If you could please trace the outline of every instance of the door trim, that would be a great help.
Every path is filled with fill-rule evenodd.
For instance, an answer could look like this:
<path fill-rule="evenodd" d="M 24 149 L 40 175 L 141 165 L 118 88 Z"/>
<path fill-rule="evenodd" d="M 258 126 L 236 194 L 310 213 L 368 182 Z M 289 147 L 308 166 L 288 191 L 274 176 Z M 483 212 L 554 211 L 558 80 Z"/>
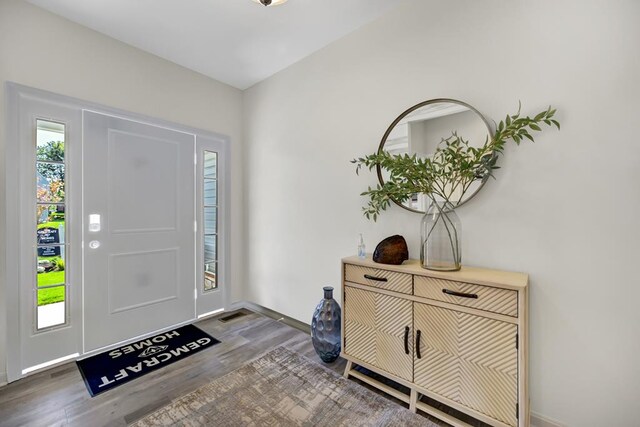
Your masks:
<path fill-rule="evenodd" d="M 6 324 L 20 325 L 20 317 L 19 301 L 20 287 L 14 284 L 19 283 L 20 267 L 20 254 L 22 250 L 20 239 L 20 215 L 19 211 L 20 201 L 19 192 L 14 191 L 19 185 L 19 161 L 10 162 L 6 159 L 20 159 L 19 134 L 19 97 L 23 93 L 18 87 L 6 82 L 5 87 L 6 128 L 5 137 L 5 194 L 3 207 L 5 220 L 4 227 L 4 243 L 5 259 L 4 288 L 6 316 Z M 7 383 L 22 378 L 21 367 L 21 345 L 20 328 L 12 328 L 6 327 L 6 337 Z M 12 251 L 6 250 L 13 241 L 19 250 Z"/>
<path fill-rule="evenodd" d="M 170 121 L 106 106 L 96 103 L 18 84 L 13 82 L 6 82 L 4 102 L 6 111 L 5 136 L 5 192 L 2 209 L 4 216 L 4 264 L 4 289 L 7 326 L 12 325 L 20 325 L 20 282 L 21 262 L 20 255 L 24 242 L 20 242 L 20 192 L 15 190 L 20 183 L 19 164 L 20 155 L 19 134 L 19 100 L 26 97 L 38 100 L 61 104 L 81 112 L 85 110 L 194 135 L 198 137 L 219 141 L 225 148 L 225 162 L 227 166 L 231 165 L 230 156 L 230 138 L 222 134 L 176 123 Z M 23 377 L 21 366 L 21 353 L 22 339 L 19 327 L 6 327 L 6 343 L 7 381 L 12 382 Z M 223 210 L 225 217 L 225 245 L 222 249 L 225 253 L 225 288 L 224 308 L 228 308 L 231 282 L 229 241 L 228 237 L 232 221 L 228 202 Z M 224 187 L 228 201 L 230 197 L 229 178 L 232 172 L 227 168 L 227 182 Z M 76 215 L 76 221 L 82 221 L 81 228 L 85 230 L 84 215 Z M 79 333 L 78 349 L 83 349 L 83 333 Z M 194 317 L 188 323 L 198 320 L 194 310 Z M 84 304 L 82 304 L 82 318 L 84 318 Z M 7 247 L 17 247 L 10 252 Z M 79 358 L 84 357 L 88 354 L 80 354 Z M 79 325 L 83 332 L 83 325 Z"/>

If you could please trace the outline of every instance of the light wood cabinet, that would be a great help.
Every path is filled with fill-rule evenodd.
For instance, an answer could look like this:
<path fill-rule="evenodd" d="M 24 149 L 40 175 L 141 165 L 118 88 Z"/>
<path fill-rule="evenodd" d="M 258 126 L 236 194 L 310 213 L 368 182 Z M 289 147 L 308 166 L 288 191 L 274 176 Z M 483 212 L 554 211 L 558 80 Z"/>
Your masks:
<path fill-rule="evenodd" d="M 465 267 L 459 272 L 436 272 L 422 269 L 416 261 L 409 261 L 400 266 L 381 265 L 354 257 L 343 259 L 343 357 L 349 360 L 344 375 L 356 377 L 408 403 L 412 410 L 420 409 L 455 426 L 467 426 L 463 422 L 419 400 L 424 395 L 491 425 L 502 427 L 529 426 L 527 382 L 527 329 L 528 275 Z M 409 388 L 409 396 L 354 369 L 354 365 L 360 365 Z"/>
<path fill-rule="evenodd" d="M 413 381 L 413 343 L 409 336 L 413 322 L 412 313 L 412 302 L 405 299 L 351 287 L 346 287 L 344 291 L 348 300 L 350 301 L 348 318 L 345 322 L 344 327 L 345 335 L 350 338 L 344 342 L 345 350 L 357 358 L 379 368 L 384 371 L 408 381 Z"/>

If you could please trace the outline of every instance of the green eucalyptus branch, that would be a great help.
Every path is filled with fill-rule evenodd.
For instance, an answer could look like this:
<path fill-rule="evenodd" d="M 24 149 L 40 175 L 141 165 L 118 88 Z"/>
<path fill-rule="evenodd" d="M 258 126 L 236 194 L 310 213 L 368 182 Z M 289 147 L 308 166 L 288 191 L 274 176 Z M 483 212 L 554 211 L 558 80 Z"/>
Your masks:
<path fill-rule="evenodd" d="M 356 173 L 365 168 L 370 171 L 378 167 L 389 172 L 389 179 L 373 188 L 370 187 L 360 195 L 370 197 L 367 206 L 363 207 L 363 213 L 366 218 L 376 221 L 381 212 L 387 209 L 393 200 L 403 203 L 417 193 L 424 193 L 433 201 L 440 199 L 457 206 L 473 182 L 494 177 L 493 170 L 500 168 L 496 165 L 499 155 L 503 154 L 505 143 L 512 139 L 518 146 L 524 140 L 535 141 L 532 132 L 542 131 L 541 125 L 554 126 L 560 130 L 560 124 L 554 117 L 556 110 L 550 107 L 533 117 L 521 117 L 520 104 L 517 113 L 510 115 L 496 125 L 496 132 L 491 139 L 487 139 L 482 147 L 473 147 L 454 131 L 451 136 L 442 139 L 432 157 L 425 158 L 407 154 L 393 155 L 383 150 L 351 161 L 356 165 Z M 450 199 L 459 190 L 457 200 Z"/>

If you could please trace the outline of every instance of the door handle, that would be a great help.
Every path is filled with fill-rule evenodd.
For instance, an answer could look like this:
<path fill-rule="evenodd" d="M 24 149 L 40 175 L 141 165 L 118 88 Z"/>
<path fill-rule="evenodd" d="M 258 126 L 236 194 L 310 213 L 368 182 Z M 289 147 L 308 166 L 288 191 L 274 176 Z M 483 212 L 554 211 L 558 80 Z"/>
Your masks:
<path fill-rule="evenodd" d="M 421 359 L 420 344 L 421 335 L 421 331 L 419 330 L 417 330 L 416 335 L 416 355 L 418 359 Z"/>
<path fill-rule="evenodd" d="M 405 354 L 409 354 L 409 350 L 408 341 L 410 328 L 407 326 L 405 327 L 404 338 L 404 344 Z"/>

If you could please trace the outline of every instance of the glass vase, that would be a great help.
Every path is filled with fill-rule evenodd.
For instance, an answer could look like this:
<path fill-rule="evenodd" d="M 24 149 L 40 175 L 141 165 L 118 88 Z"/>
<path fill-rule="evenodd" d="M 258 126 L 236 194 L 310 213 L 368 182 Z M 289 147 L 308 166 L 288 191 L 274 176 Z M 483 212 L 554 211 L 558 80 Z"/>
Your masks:
<path fill-rule="evenodd" d="M 421 227 L 421 250 L 420 254 L 422 267 L 427 269 L 441 271 L 456 271 L 461 269 L 461 222 L 454 209 L 453 205 L 447 202 L 432 202 L 422 220 Z"/>
<path fill-rule="evenodd" d="M 328 286 L 323 288 L 324 292 L 324 298 L 317 306 L 312 317 L 311 330 L 312 343 L 316 352 L 325 363 L 332 363 L 339 357 L 341 348 L 341 309 L 339 305 L 333 298 L 333 287 Z"/>

